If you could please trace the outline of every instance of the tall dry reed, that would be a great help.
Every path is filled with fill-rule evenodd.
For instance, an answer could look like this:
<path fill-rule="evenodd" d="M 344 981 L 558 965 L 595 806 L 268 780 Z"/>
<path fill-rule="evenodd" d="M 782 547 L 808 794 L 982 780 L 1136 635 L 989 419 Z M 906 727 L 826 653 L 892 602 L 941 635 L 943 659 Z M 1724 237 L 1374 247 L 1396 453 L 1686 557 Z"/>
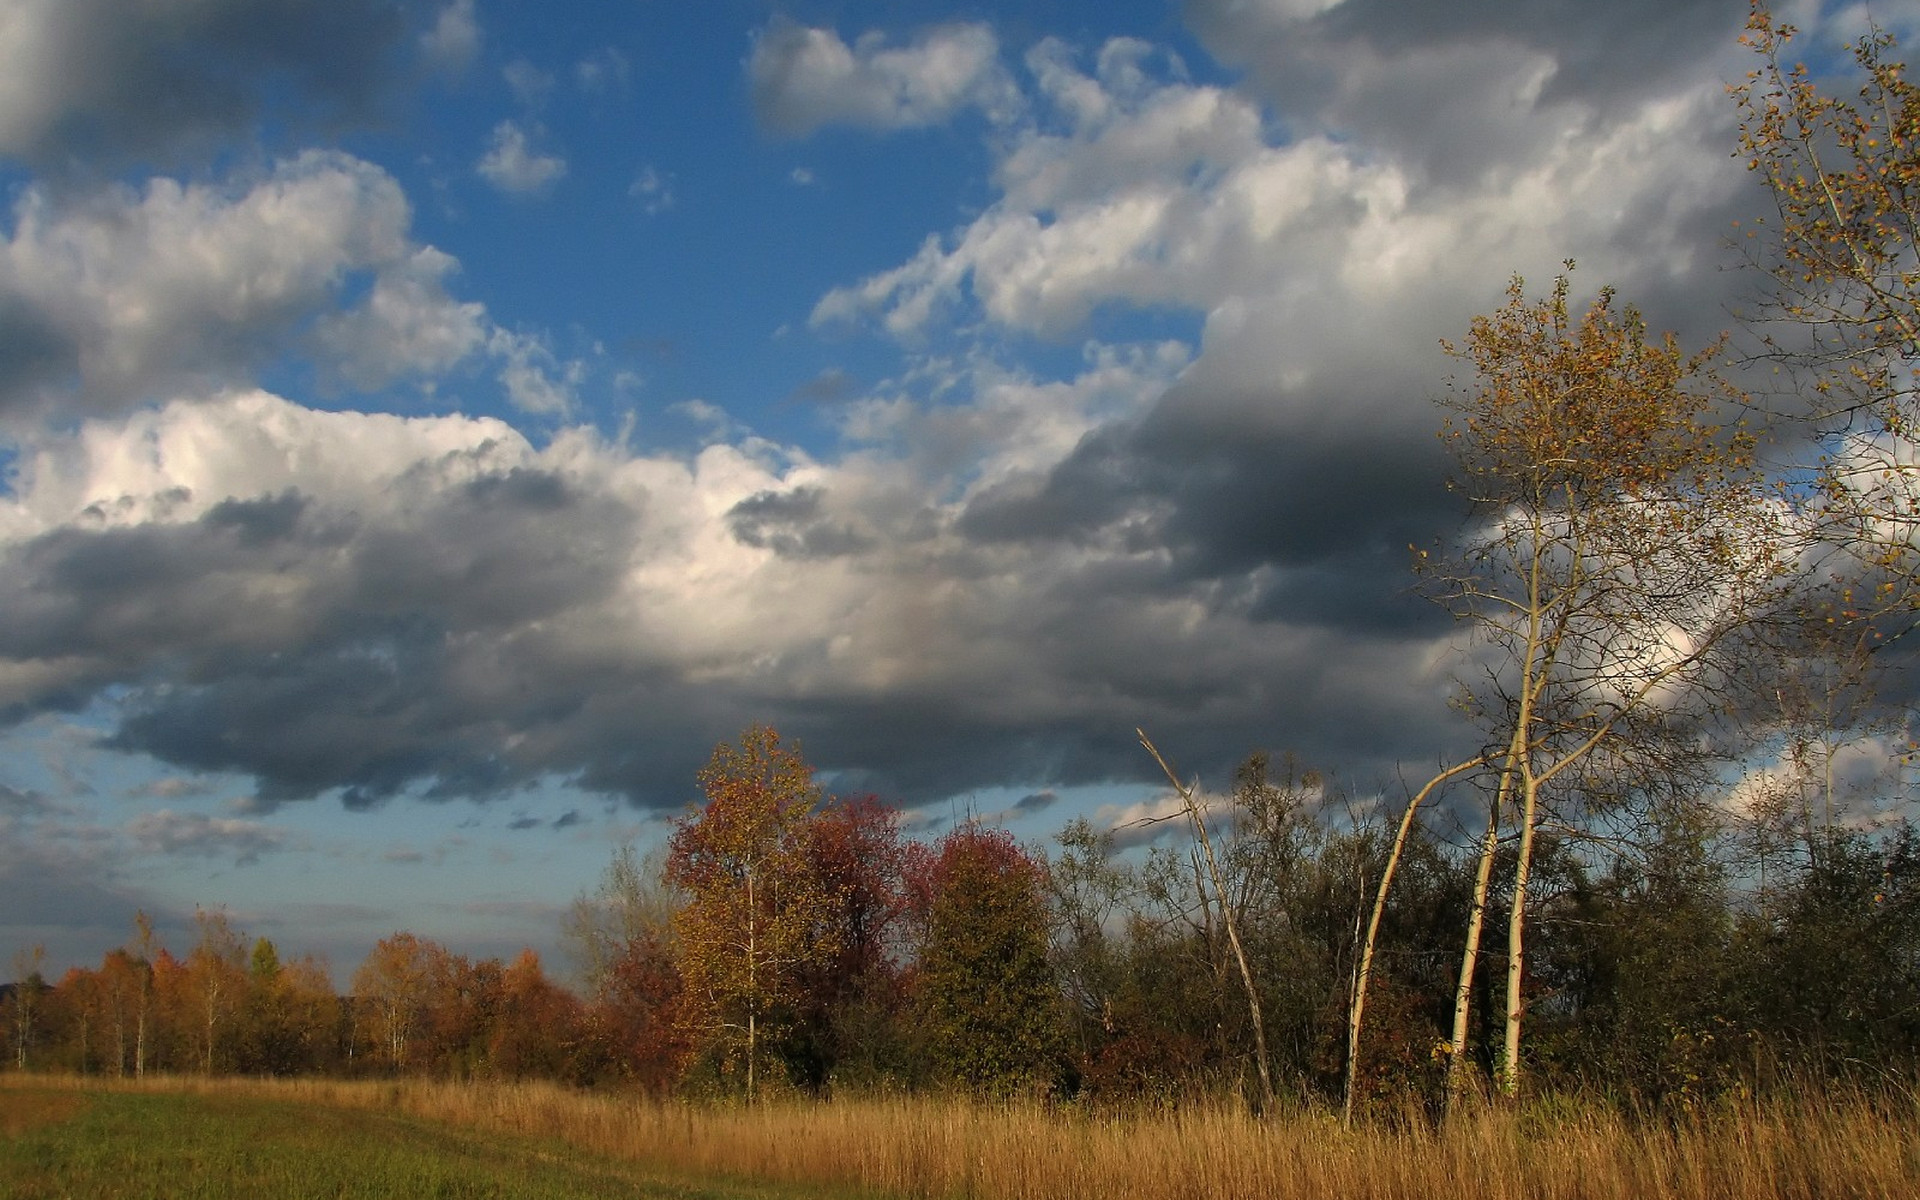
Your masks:
<path fill-rule="evenodd" d="M 1638 1200 L 1667 1197 L 1691 1200 L 1920 1196 L 1920 1112 L 1911 1096 L 1894 1105 L 1859 1094 L 1788 1101 L 1732 1103 L 1676 1121 L 1632 1120 L 1600 1104 L 1475 1111 L 1437 1128 L 1418 1122 L 1349 1130 L 1321 1115 L 1261 1120 L 1237 1111 L 1201 1108 L 1110 1117 L 1029 1105 L 989 1105 L 935 1098 L 770 1103 L 748 1108 L 582 1093 L 542 1084 L 172 1081 L 154 1085 L 340 1106 L 386 1108 L 433 1120 L 553 1139 L 589 1151 L 652 1164 L 673 1173 L 815 1184 L 891 1196 L 1085 1200 L 1321 1200 L 1328 1197 L 1391 1200 Z"/>

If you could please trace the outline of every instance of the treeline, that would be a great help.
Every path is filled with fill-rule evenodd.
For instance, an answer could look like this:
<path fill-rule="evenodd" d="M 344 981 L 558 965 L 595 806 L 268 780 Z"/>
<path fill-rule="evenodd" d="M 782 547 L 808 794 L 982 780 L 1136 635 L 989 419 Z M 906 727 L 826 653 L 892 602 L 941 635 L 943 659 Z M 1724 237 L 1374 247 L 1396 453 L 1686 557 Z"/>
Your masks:
<path fill-rule="evenodd" d="M 1140 852 L 1118 853 L 1116 832 L 1073 821 L 1049 848 L 1019 846 L 1005 832 L 965 824 L 929 846 L 902 838 L 894 813 L 869 801 L 816 801 L 800 759 L 769 730 L 754 730 L 707 769 L 707 807 L 683 823 L 655 877 L 625 856 L 579 913 L 601 948 L 596 997 L 626 996 L 655 1032 L 649 1078 L 705 1088 L 904 1089 L 959 1086 L 985 1095 L 1024 1091 L 1110 1103 L 1238 1094 L 1259 1105 L 1262 1059 L 1280 1100 L 1340 1103 L 1346 1083 L 1348 1019 L 1363 937 L 1394 830 L 1362 816 L 1319 774 L 1256 754 L 1238 770 L 1232 788 Z M 1648 794 L 1615 810 L 1623 826 L 1607 839 L 1542 835 L 1530 896 L 1532 936 L 1522 976 L 1534 1087 L 1593 1089 L 1639 1103 L 1694 1103 L 1730 1089 L 1765 1090 L 1786 1077 L 1901 1075 L 1920 1061 L 1920 841 L 1905 824 L 1868 832 L 1825 820 L 1819 807 L 1774 806 L 1736 818 L 1725 809 Z M 1385 909 L 1371 988 L 1373 1016 L 1355 1076 L 1361 1102 L 1445 1104 L 1462 941 L 1476 892 L 1477 838 L 1455 844 L 1416 824 Z M 1491 1084 L 1501 1064 L 1507 961 L 1496 946 L 1478 956 L 1471 982 L 1467 1074 Z M 1485 921 L 1503 927 L 1513 900 L 1514 838 L 1500 845 Z"/>
<path fill-rule="evenodd" d="M 18 1068 L 125 1077 L 162 1073 L 271 1075 L 427 1073 L 445 1077 L 543 1077 L 584 1082 L 612 1069 L 613 1051 L 596 1043 L 595 1015 L 548 977 L 531 949 L 507 964 L 495 959 L 472 960 L 404 931 L 379 942 L 355 974 L 349 995 L 337 995 L 326 964 L 310 957 L 284 962 L 270 939 L 246 940 L 222 911 L 196 912 L 196 941 L 183 955 L 160 945 L 145 914 L 135 917 L 135 935 L 126 946 L 107 952 L 97 968 L 74 967 L 50 983 L 36 968 L 37 951 L 22 956 L 2 1002 L 8 1062 Z"/>
<path fill-rule="evenodd" d="M 405 932 L 378 943 L 340 997 L 317 961 L 282 962 L 269 940 L 246 941 L 219 912 L 199 913 L 196 943 L 180 957 L 158 944 L 143 917 L 129 945 L 50 984 L 28 974 L 5 999 L 9 1061 L 28 1068 L 126 1076 L 153 1072 L 536 1078 L 697 1094 L 834 1093 L 951 1089 L 1122 1104 L 1233 1096 L 1264 1105 L 1263 1074 L 1281 1102 L 1339 1104 L 1347 1081 L 1347 1023 L 1364 931 L 1393 830 L 1362 818 L 1321 775 L 1256 754 L 1204 811 L 1208 855 L 1186 822 L 1132 853 L 1082 819 L 1046 847 L 1022 846 L 1004 831 L 967 823 L 929 844 L 902 835 L 898 813 L 868 798 L 825 799 L 793 745 L 759 727 L 719 749 L 701 779 L 706 800 L 651 863 L 623 849 L 569 922 L 588 984 L 579 996 L 549 979 L 536 955 L 472 961 Z M 1525 985 L 1533 1089 L 1601 1092 L 1638 1105 L 1696 1104 L 1729 1091 L 1764 1092 L 1783 1079 L 1901 1077 L 1920 1063 L 1920 838 L 1905 824 L 1868 834 L 1819 820 L 1689 822 L 1656 806 L 1636 836 L 1599 843 L 1550 838 L 1538 848 Z M 1421 829 L 1411 836 L 1383 920 L 1371 989 L 1370 1031 L 1353 1074 L 1360 1104 L 1446 1103 L 1462 929 L 1474 904 L 1477 851 Z M 1467 1074 L 1489 1084 L 1500 1066 L 1505 960 L 1491 947 L 1476 964 Z M 1512 889 L 1494 887 L 1487 921 L 1504 922 Z"/>

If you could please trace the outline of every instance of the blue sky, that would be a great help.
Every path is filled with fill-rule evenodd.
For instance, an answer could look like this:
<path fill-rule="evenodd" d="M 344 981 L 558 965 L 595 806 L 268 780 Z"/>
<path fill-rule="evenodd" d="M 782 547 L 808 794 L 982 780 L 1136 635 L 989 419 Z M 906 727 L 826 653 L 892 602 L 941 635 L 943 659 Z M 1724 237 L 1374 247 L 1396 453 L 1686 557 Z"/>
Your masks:
<path fill-rule="evenodd" d="M 1725 248 L 1731 225 L 1761 203 L 1737 162 L 1726 82 L 1744 73 L 1741 3 L 1284 0 L 1024 4 L 258 0 L 0 0 L 0 450 L 8 467 L 0 521 L 0 947 L 45 942 L 55 965 L 92 961 L 148 908 L 179 941 L 197 903 L 347 974 L 377 938 L 403 927 L 473 955 L 556 948 L 558 915 L 625 839 L 657 843 L 714 743 L 760 721 L 799 737 L 834 791 L 878 791 L 929 831 L 972 812 L 1041 838 L 1074 813 L 1113 823 L 1163 804 L 1134 726 L 1216 783 L 1253 748 L 1293 749 L 1368 800 L 1464 744 L 1446 703 L 1461 650 L 1449 620 L 1412 594 L 1406 551 L 1461 528 L 1434 436 L 1448 362 L 1439 349 L 1519 271 L 1543 284 L 1567 257 L 1697 345 L 1753 290 Z M 1828 53 L 1861 29 L 1862 9 L 1782 6 Z M 1871 13 L 1904 36 L 1917 6 L 1898 2 Z"/>

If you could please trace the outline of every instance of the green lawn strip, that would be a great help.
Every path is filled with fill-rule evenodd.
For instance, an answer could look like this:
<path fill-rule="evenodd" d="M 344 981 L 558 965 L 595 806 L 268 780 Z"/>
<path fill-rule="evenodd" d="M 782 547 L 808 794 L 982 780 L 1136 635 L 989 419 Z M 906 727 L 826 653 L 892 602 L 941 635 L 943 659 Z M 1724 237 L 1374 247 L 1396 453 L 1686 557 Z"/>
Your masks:
<path fill-rule="evenodd" d="M 209 1200 L 257 1196 L 288 1200 L 599 1200 L 823 1200 L 823 1191 L 726 1182 L 710 1183 L 673 1179 L 640 1165 L 587 1154 L 562 1144 L 456 1128 L 389 1113 L 310 1107 L 247 1098 L 104 1092 L 70 1118 L 0 1140 L 0 1195 L 16 1200 L 86 1197 L 102 1200 Z"/>

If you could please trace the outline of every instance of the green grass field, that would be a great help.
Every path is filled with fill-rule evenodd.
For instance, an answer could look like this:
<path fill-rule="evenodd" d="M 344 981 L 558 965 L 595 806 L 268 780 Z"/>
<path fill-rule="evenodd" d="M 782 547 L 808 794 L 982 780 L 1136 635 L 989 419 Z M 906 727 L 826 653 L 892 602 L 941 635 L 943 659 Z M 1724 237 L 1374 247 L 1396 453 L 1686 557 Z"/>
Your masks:
<path fill-rule="evenodd" d="M 633 1163 L 597 1157 L 562 1144 L 456 1127 L 391 1113 L 310 1106 L 243 1096 L 88 1091 L 15 1085 L 0 1089 L 0 1195 L 12 1200 L 205 1200 L 260 1197 L 278 1200 L 454 1200 L 596 1198 L 659 1200 L 793 1200 L 826 1195 L 818 1191 L 745 1185 L 691 1185 L 666 1179 Z"/>

